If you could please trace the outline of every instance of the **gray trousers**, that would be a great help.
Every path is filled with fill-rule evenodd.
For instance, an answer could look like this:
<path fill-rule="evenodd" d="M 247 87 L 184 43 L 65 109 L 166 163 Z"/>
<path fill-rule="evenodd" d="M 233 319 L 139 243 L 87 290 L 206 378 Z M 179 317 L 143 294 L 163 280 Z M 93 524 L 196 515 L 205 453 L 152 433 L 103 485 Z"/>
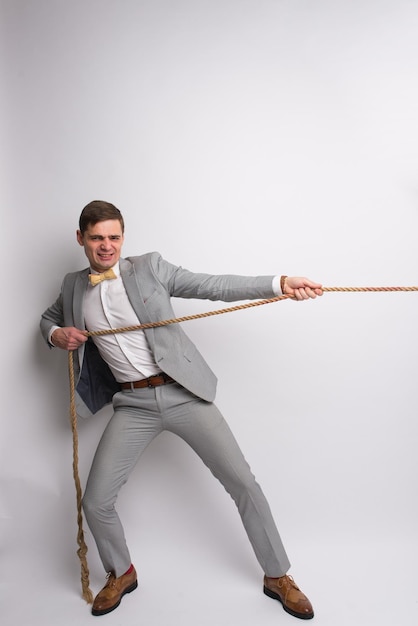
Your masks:
<path fill-rule="evenodd" d="M 286 573 L 290 565 L 267 501 L 226 422 L 215 405 L 198 398 L 176 383 L 156 387 L 123 391 L 116 394 L 113 399 L 114 413 L 103 434 L 94 457 L 83 500 L 83 506 L 86 519 L 95 540 L 105 571 L 120 576 L 129 568 L 131 561 L 121 522 L 114 506 L 120 489 L 124 485 L 142 453 L 153 439 L 165 429 L 179 436 L 190 445 L 235 501 L 249 539 L 264 573 L 271 577 L 279 577 Z"/>

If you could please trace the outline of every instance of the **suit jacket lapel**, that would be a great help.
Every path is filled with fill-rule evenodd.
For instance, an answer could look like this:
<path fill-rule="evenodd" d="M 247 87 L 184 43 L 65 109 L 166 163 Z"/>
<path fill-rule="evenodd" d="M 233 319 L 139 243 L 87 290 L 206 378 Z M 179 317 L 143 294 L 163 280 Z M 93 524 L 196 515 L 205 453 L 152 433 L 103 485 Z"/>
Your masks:
<path fill-rule="evenodd" d="M 129 299 L 141 323 L 149 321 L 140 285 L 135 272 L 134 266 L 128 261 L 124 259 L 120 259 L 120 271 L 123 282 Z"/>
<path fill-rule="evenodd" d="M 144 298 L 139 279 L 135 271 L 134 265 L 129 261 L 125 259 L 120 259 L 120 273 L 130 302 L 138 318 L 138 323 L 148 323 L 153 321 L 150 316 L 144 303 Z M 151 346 L 153 350 L 155 342 L 153 329 L 149 329 L 144 331 Z"/>
<path fill-rule="evenodd" d="M 72 302 L 73 306 L 73 323 L 76 328 L 83 329 L 85 328 L 84 310 L 84 298 L 88 282 L 89 269 L 86 269 L 77 274 L 74 285 L 74 290 Z M 78 350 L 77 354 L 79 361 L 80 370 L 84 358 L 85 346 L 83 343 Z"/>
<path fill-rule="evenodd" d="M 74 286 L 73 305 L 73 312 L 74 326 L 81 329 L 85 328 L 84 313 L 84 298 L 86 290 L 88 283 L 88 279 L 89 269 L 86 269 L 77 274 Z"/>

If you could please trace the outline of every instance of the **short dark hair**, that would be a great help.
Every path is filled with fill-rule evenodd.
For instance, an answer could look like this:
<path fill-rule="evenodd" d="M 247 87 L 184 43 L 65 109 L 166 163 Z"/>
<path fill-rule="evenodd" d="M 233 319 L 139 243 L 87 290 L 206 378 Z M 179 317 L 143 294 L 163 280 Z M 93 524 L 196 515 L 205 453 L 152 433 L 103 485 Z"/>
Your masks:
<path fill-rule="evenodd" d="M 116 219 L 120 222 L 123 234 L 124 230 L 124 220 L 120 211 L 111 203 L 99 200 L 94 200 L 85 206 L 82 211 L 79 220 L 79 228 L 81 233 L 84 234 L 90 224 L 94 226 L 97 223 L 102 221 Z"/>

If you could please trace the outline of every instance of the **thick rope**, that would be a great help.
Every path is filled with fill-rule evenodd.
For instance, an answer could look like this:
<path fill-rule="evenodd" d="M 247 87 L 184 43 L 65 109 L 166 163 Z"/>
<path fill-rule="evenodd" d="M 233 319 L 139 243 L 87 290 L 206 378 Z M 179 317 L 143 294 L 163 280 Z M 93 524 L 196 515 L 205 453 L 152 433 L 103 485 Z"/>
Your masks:
<path fill-rule="evenodd" d="M 115 329 L 106 329 L 98 331 L 91 331 L 85 334 L 90 337 L 122 333 L 138 330 L 149 329 L 168 325 L 227 313 L 277 302 L 287 299 L 295 299 L 289 295 L 281 295 L 272 298 L 252 301 L 243 304 L 216 310 L 191 315 L 131 326 L 123 327 Z M 322 287 L 323 292 L 365 292 L 414 291 L 418 291 L 418 285 L 411 287 Z"/>
<path fill-rule="evenodd" d="M 84 538 L 82 519 L 82 493 L 78 469 L 78 448 L 77 417 L 75 401 L 75 388 L 73 358 L 73 352 L 69 350 L 70 408 L 70 413 L 73 438 L 73 475 L 76 489 L 78 530 L 77 541 L 79 547 L 77 551 L 81 565 L 81 577 L 83 597 L 88 603 L 93 603 L 93 595 L 89 587 L 89 572 L 86 555 L 87 547 Z M 227 313 L 277 302 L 287 299 L 295 299 L 290 295 L 280 295 L 272 298 L 254 301 L 230 307 L 207 312 L 126 327 L 96 331 L 86 333 L 87 337 L 99 336 L 149 329 Z M 409 292 L 418 291 L 418 285 L 409 287 L 322 287 L 323 292 Z"/>
<path fill-rule="evenodd" d="M 75 401 L 75 388 L 74 375 L 73 352 L 69 350 L 68 354 L 70 386 L 70 414 L 73 439 L 73 476 L 75 484 L 77 505 L 77 519 L 78 525 L 77 542 L 79 547 L 77 551 L 81 566 L 82 597 L 90 604 L 93 602 L 93 594 L 89 587 L 89 570 L 86 556 L 87 552 L 87 546 L 84 539 L 84 535 L 82 519 L 82 493 L 78 469 L 78 444 L 77 421 L 77 417 Z"/>

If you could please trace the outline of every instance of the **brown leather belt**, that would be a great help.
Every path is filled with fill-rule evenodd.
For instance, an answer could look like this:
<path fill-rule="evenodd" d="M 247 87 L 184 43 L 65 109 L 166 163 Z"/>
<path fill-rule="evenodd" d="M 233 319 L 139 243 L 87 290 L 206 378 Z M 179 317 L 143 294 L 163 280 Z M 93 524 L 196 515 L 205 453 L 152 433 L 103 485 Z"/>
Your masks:
<path fill-rule="evenodd" d="M 172 378 L 163 372 L 162 373 L 143 379 L 136 381 L 120 383 L 122 389 L 131 389 L 138 388 L 155 387 L 169 383 L 175 382 L 173 378 Z"/>

